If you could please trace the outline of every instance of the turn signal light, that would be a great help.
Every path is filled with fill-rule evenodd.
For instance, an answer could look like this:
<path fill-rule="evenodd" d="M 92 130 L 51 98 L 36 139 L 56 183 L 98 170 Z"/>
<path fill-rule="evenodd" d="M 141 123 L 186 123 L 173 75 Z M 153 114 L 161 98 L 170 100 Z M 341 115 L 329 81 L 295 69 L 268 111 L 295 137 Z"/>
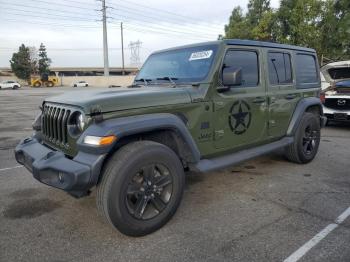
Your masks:
<path fill-rule="evenodd" d="M 101 137 L 95 136 L 88 136 L 90 135 L 86 136 L 85 135 L 84 142 L 86 144 L 97 146 L 104 146 L 109 145 L 115 142 L 117 138 L 115 135 Z"/>

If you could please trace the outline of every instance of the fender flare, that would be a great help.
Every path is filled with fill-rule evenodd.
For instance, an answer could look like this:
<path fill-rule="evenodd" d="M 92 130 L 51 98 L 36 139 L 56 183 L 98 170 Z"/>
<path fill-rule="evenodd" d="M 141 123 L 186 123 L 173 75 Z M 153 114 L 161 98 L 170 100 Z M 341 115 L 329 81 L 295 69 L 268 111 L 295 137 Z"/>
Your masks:
<path fill-rule="evenodd" d="M 156 114 L 150 114 L 131 116 L 105 120 L 99 123 L 95 123 L 89 126 L 80 137 L 77 142 L 78 150 L 89 153 L 98 154 L 105 154 L 111 151 L 115 144 L 102 148 L 84 144 L 83 140 L 86 135 L 97 136 L 103 136 L 114 135 L 119 139 L 114 143 L 118 143 L 118 140 L 124 137 L 159 130 L 169 130 L 174 131 L 179 134 L 188 147 L 194 163 L 200 161 L 200 152 L 188 129 L 183 121 L 176 115 L 168 113 L 158 113 Z"/>
<path fill-rule="evenodd" d="M 306 109 L 312 106 L 318 106 L 320 111 L 320 116 L 323 116 L 323 109 L 322 104 L 319 98 L 313 97 L 308 97 L 306 98 L 302 98 L 297 104 L 290 122 L 287 131 L 287 136 L 293 136 L 295 133 L 298 127 L 302 117 L 302 115 L 308 110 Z"/>

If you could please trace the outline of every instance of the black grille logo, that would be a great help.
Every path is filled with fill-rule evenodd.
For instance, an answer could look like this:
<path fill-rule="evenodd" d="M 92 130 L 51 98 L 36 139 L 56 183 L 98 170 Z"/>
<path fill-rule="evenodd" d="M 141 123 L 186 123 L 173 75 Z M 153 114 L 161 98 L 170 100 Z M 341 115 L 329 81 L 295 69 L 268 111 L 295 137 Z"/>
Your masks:
<path fill-rule="evenodd" d="M 337 101 L 337 105 L 342 106 L 346 105 L 346 100 L 344 99 L 338 99 Z"/>

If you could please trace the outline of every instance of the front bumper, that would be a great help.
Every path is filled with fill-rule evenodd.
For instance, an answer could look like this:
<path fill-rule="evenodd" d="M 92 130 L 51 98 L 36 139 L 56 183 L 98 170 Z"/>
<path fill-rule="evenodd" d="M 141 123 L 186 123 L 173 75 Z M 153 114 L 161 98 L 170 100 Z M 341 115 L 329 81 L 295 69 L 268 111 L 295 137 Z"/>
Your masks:
<path fill-rule="evenodd" d="M 86 195 L 91 187 L 93 187 L 97 182 L 98 178 L 105 155 L 97 155 L 83 152 L 79 152 L 74 159 L 67 158 L 62 152 L 53 150 L 44 145 L 35 137 L 23 139 L 15 149 L 15 155 L 17 162 L 23 165 L 33 174 L 34 178 L 41 182 L 50 186 L 64 190 L 76 197 L 80 197 Z"/>
<path fill-rule="evenodd" d="M 327 120 L 336 121 L 350 121 L 350 110 L 342 110 L 332 109 L 325 106 L 323 106 L 323 112 L 325 117 L 326 115 L 327 119 Z"/>

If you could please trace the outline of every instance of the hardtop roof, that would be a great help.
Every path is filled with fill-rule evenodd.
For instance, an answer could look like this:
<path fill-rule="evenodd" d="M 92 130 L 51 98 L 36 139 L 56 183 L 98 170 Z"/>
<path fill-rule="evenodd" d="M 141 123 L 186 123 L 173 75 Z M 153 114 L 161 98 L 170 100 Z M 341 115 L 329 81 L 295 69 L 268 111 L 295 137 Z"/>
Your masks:
<path fill-rule="evenodd" d="M 225 40 L 220 40 L 204 42 L 174 47 L 161 50 L 160 50 L 153 52 L 153 54 L 158 53 L 160 53 L 168 51 L 176 50 L 184 48 L 189 48 L 198 46 L 213 45 L 217 45 L 224 44 L 228 45 L 249 46 L 263 47 L 274 48 L 284 49 L 315 53 L 316 52 L 314 49 L 310 48 L 292 45 L 283 44 L 268 42 L 251 40 L 233 39 L 223 39 Z"/>
<path fill-rule="evenodd" d="M 315 53 L 316 52 L 314 49 L 310 48 L 292 45 L 282 44 L 270 42 L 258 41 L 251 40 L 231 39 L 226 39 L 222 41 L 228 45 L 235 45 L 252 46 L 265 47 L 272 48 L 276 48 L 294 50 L 307 52 L 311 52 Z"/>

